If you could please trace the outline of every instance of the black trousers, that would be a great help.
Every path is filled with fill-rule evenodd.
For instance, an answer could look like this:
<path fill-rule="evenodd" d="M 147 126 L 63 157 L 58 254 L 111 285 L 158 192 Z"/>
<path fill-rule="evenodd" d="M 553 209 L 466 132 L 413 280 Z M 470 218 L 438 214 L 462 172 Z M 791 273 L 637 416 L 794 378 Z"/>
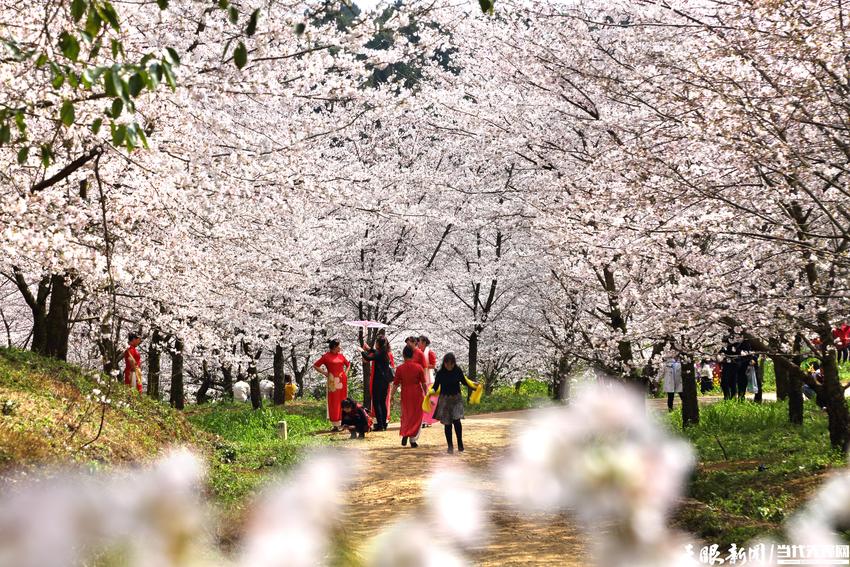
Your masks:
<path fill-rule="evenodd" d="M 374 409 L 376 423 L 378 428 L 383 429 L 387 424 L 387 416 L 388 412 L 387 403 L 387 397 L 389 384 L 380 379 L 376 376 L 373 382 L 372 401 Z"/>
<path fill-rule="evenodd" d="M 739 398 L 745 397 L 747 386 L 749 381 L 745 369 L 738 368 L 736 375 L 737 394 Z"/>
<path fill-rule="evenodd" d="M 730 399 L 735 397 L 737 388 L 736 375 L 737 375 L 736 366 L 724 364 L 721 368 L 721 388 L 725 399 Z"/>

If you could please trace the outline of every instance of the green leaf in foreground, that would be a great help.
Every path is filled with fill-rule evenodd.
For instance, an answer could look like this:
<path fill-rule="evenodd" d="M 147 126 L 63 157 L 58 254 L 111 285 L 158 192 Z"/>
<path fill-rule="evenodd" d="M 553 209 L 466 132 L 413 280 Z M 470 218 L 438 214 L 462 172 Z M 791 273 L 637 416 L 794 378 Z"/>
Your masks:
<path fill-rule="evenodd" d="M 65 100 L 62 105 L 60 111 L 60 117 L 61 121 L 64 126 L 69 127 L 73 124 L 75 116 L 75 112 L 73 103 L 69 100 Z"/>
<path fill-rule="evenodd" d="M 244 68 L 247 63 L 247 50 L 243 42 L 239 42 L 239 43 L 234 51 L 234 62 L 236 66 L 240 69 Z"/>

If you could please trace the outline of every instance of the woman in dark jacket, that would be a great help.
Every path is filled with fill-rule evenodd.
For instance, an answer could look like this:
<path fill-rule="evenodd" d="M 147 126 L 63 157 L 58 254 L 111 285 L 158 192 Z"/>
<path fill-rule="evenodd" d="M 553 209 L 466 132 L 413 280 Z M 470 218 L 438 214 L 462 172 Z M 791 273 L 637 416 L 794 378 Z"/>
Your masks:
<path fill-rule="evenodd" d="M 384 337 L 379 337 L 374 348 L 363 347 L 363 357 L 373 362 L 374 368 L 374 378 L 370 395 L 375 415 L 375 431 L 385 431 L 387 427 L 388 408 L 387 403 L 389 388 L 394 379 L 390 357 L 388 340 Z"/>
<path fill-rule="evenodd" d="M 458 451 L 463 452 L 464 448 L 462 437 L 462 427 L 461 420 L 464 416 L 464 402 L 461 393 L 461 384 L 465 385 L 470 391 L 479 385 L 467 379 L 461 369 L 456 363 L 455 355 L 449 351 L 444 357 L 440 368 L 436 374 L 433 387 L 435 391 L 439 388 L 439 397 L 434 415 L 444 426 L 448 449 L 448 453 L 453 453 L 452 426 L 457 439 Z"/>

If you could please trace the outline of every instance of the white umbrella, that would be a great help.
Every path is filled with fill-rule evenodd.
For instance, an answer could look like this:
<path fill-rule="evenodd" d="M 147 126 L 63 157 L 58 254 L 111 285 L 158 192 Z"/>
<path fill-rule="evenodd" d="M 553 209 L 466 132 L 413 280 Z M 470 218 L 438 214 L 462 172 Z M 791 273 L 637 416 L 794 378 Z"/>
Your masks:
<path fill-rule="evenodd" d="M 345 321 L 344 324 L 351 326 L 366 328 L 385 328 L 389 326 L 377 321 L 363 320 L 357 321 Z"/>

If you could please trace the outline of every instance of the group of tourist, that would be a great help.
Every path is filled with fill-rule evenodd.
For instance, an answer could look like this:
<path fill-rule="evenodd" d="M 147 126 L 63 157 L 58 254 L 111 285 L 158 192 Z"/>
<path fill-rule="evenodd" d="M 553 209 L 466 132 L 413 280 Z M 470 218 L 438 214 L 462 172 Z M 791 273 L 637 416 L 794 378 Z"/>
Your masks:
<path fill-rule="evenodd" d="M 457 451 L 464 451 L 461 420 L 464 416 L 464 401 L 460 389 L 464 385 L 471 390 L 479 385 L 467 379 L 458 365 L 454 353 L 446 353 L 439 368 L 436 367 L 437 357 L 427 336 L 409 337 L 405 340 L 402 364 L 396 366 L 390 345 L 385 333 L 381 330 L 373 345 L 361 345 L 361 356 L 372 363 L 369 379 L 371 404 L 368 411 L 347 395 L 347 374 L 351 364 L 341 351 L 340 341 L 334 339 L 329 341 L 328 351 L 314 363 L 314 368 L 327 379 L 327 412 L 333 431 L 349 430 L 352 438 L 364 438 L 367 431 L 386 431 L 389 423 L 391 402 L 397 391 L 401 389 L 400 402 L 401 409 L 399 433 L 402 446 L 417 447 L 421 430 L 438 421 L 443 424 L 449 453 L 454 453 L 453 432 L 457 442 Z"/>
<path fill-rule="evenodd" d="M 761 392 L 758 376 L 758 355 L 752 352 L 752 348 L 746 340 L 736 341 L 729 339 L 721 350 L 718 356 L 719 362 L 715 364 L 704 358 L 695 368 L 696 378 L 699 382 L 701 392 L 705 393 L 714 388 L 714 376 L 719 373 L 719 382 L 725 400 L 744 400 L 748 391 L 758 396 Z M 660 378 L 667 397 L 668 410 L 672 411 L 675 395 L 682 396 L 683 387 L 682 366 L 677 354 L 672 354 L 663 362 L 660 372 Z"/>

